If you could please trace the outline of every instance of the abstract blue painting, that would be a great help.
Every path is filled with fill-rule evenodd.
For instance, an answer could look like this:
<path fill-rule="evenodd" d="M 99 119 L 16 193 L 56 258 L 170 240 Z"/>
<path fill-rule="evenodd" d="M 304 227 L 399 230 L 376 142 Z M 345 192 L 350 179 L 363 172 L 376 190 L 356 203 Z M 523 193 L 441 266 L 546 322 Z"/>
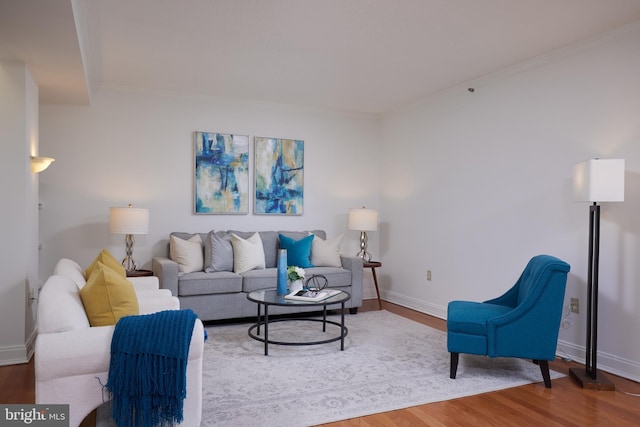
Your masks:
<path fill-rule="evenodd" d="M 255 203 L 254 214 L 303 215 L 303 210 L 304 158 L 304 141 L 300 140 L 255 137 Z"/>
<path fill-rule="evenodd" d="M 248 200 L 249 192 L 248 188 L 249 174 L 248 158 L 249 154 L 249 136 L 206 132 L 195 132 L 195 214 L 248 214 Z"/>

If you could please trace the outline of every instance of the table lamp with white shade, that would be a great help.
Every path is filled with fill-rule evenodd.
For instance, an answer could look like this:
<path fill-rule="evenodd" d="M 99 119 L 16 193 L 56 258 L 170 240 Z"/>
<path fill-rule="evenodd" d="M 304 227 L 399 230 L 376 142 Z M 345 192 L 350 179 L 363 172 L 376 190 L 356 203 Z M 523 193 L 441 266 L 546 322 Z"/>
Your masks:
<path fill-rule="evenodd" d="M 371 254 L 367 252 L 367 231 L 376 231 L 378 224 L 378 214 L 376 210 L 368 209 L 363 206 L 362 208 L 358 208 L 350 209 L 348 217 L 348 228 L 354 230 L 360 231 L 360 250 L 356 255 L 366 262 L 371 261 Z"/>
<path fill-rule="evenodd" d="M 122 262 L 123 266 L 127 272 L 132 272 L 138 269 L 138 263 L 132 258 L 134 241 L 133 235 L 138 234 L 148 234 L 149 226 L 149 210 L 140 208 L 133 208 L 131 204 L 126 207 L 110 207 L 109 231 L 113 234 L 125 234 L 126 255 Z"/>

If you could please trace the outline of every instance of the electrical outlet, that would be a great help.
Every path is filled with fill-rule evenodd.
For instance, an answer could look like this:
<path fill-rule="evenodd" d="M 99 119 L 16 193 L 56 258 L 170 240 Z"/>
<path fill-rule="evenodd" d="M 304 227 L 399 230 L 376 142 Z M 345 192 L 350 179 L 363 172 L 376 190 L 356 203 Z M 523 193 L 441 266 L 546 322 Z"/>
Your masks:
<path fill-rule="evenodd" d="M 570 311 L 573 313 L 579 313 L 579 298 L 571 298 L 570 305 Z"/>
<path fill-rule="evenodd" d="M 38 289 L 29 289 L 28 295 L 29 297 L 28 305 L 31 305 L 33 302 L 34 301 L 38 299 Z"/>
<path fill-rule="evenodd" d="M 431 281 L 432 279 L 432 274 L 431 270 L 427 270 L 427 281 Z"/>

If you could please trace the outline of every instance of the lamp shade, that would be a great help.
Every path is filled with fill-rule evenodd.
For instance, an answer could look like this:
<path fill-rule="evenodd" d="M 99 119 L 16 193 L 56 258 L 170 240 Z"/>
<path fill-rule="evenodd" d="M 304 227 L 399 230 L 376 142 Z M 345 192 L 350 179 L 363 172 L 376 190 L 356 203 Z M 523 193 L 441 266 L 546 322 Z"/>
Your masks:
<path fill-rule="evenodd" d="M 378 215 L 377 211 L 371 209 L 367 209 L 363 207 L 363 208 L 350 209 L 348 217 L 348 228 L 350 229 L 362 231 L 373 231 L 377 230 L 378 220 Z"/>
<path fill-rule="evenodd" d="M 591 159 L 574 166 L 573 183 L 574 200 L 578 201 L 601 202 L 619 202 L 624 201 L 624 189 L 625 159 Z"/>
<path fill-rule="evenodd" d="M 147 209 L 128 207 L 112 207 L 110 209 L 109 232 L 115 234 L 148 234 L 149 224 L 149 212 Z"/>

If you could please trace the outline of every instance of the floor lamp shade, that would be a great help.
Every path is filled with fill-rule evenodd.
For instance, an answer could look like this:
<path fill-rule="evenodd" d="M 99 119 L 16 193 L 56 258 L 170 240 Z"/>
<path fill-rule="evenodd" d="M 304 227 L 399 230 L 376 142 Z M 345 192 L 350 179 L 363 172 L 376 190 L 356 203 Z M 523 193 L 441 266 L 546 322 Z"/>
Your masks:
<path fill-rule="evenodd" d="M 589 250 L 587 288 L 587 320 L 585 369 L 575 368 L 570 368 L 570 376 L 576 380 L 581 387 L 589 389 L 606 390 L 615 390 L 614 384 L 597 370 L 598 309 L 598 291 L 600 220 L 600 207 L 599 202 L 619 202 L 624 201 L 624 187 L 625 161 L 621 159 L 592 159 L 574 166 L 573 182 L 574 200 L 592 202 L 589 208 Z"/>
<path fill-rule="evenodd" d="M 128 272 L 136 270 L 138 265 L 132 256 L 133 251 L 134 239 L 133 235 L 140 234 L 148 234 L 149 226 L 149 211 L 146 209 L 134 208 L 129 205 L 129 207 L 114 207 L 110 208 L 109 230 L 112 234 L 125 234 L 126 256 L 122 262 L 123 265 Z"/>
<path fill-rule="evenodd" d="M 619 202 L 624 201 L 624 185 L 625 163 L 625 159 L 591 159 L 574 166 L 573 185 L 574 199 L 577 201 L 600 202 Z"/>

